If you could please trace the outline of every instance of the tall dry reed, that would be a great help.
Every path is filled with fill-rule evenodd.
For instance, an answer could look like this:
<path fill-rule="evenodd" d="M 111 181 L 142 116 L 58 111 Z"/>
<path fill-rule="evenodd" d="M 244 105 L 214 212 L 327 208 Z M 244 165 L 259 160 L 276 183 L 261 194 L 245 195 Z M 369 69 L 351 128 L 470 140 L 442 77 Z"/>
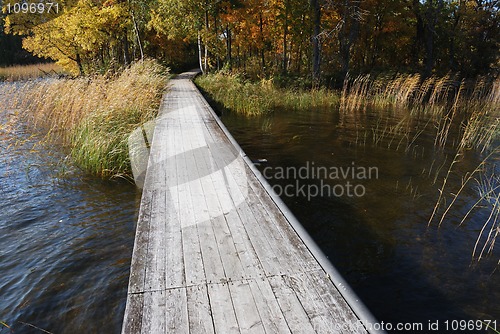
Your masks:
<path fill-rule="evenodd" d="M 312 90 L 294 89 L 283 89 L 274 84 L 273 79 L 262 79 L 258 82 L 253 82 L 243 79 L 239 74 L 230 74 L 219 72 L 219 73 L 204 75 L 197 78 L 195 82 L 210 98 L 229 110 L 250 116 L 257 115 L 273 111 L 278 109 L 291 110 L 299 110 L 319 108 L 330 108 L 338 106 L 339 101 L 339 97 L 337 93 L 323 89 Z"/>
<path fill-rule="evenodd" d="M 346 77 L 340 99 L 340 111 L 345 112 L 354 112 L 370 108 L 378 110 L 392 109 L 408 111 L 409 117 L 424 113 L 434 118 L 436 130 L 435 146 L 442 149 L 447 144 L 452 125 L 460 123 L 461 138 L 455 141 L 462 148 L 478 148 L 483 152 L 499 135 L 498 127 L 500 110 L 500 79 L 495 80 L 480 78 L 473 82 L 458 80 L 456 76 L 448 75 L 442 78 L 430 77 L 424 80 L 417 74 L 412 75 L 398 75 L 392 79 L 384 76 L 374 78 L 369 75 L 364 75 L 354 78 Z"/>
<path fill-rule="evenodd" d="M 450 75 L 441 78 L 432 76 L 423 80 L 419 74 L 402 75 L 400 74 L 393 77 L 384 76 L 374 77 L 367 75 L 363 75 L 353 78 L 346 76 L 341 97 L 341 110 L 346 111 L 353 111 L 368 107 L 375 107 L 382 108 L 391 107 L 403 109 L 404 108 L 414 108 L 418 106 L 423 106 L 428 110 L 441 110 L 441 105 L 447 102 L 456 95 L 460 87 L 461 81 L 454 76 Z"/>
<path fill-rule="evenodd" d="M 346 113 L 363 112 L 368 108 L 378 113 L 389 109 L 403 113 L 405 123 L 410 123 L 412 119 L 417 120 L 422 114 L 430 122 L 434 123 L 434 148 L 442 152 L 446 147 L 455 151 L 451 164 L 443 175 L 438 190 L 438 197 L 427 224 L 435 223 L 440 227 L 453 210 L 458 210 L 459 199 L 463 196 L 470 200 L 467 194 L 475 182 L 478 186 L 476 202 L 462 218 L 460 224 L 464 224 L 472 217 L 475 210 L 486 210 L 487 216 L 480 229 L 471 257 L 478 262 L 494 249 L 496 238 L 500 235 L 500 181 L 496 167 L 500 157 L 500 79 L 482 78 L 472 81 L 459 80 L 456 76 L 450 75 L 443 77 L 429 77 L 424 80 L 418 75 L 398 75 L 391 78 L 365 75 L 352 78 L 346 77 L 340 99 L 340 111 Z M 416 139 L 409 140 L 411 128 L 399 126 L 380 128 L 378 123 L 372 130 L 374 146 L 381 142 L 386 137 L 393 137 L 389 142 L 389 146 L 397 135 L 407 139 L 406 152 Z M 455 182 L 449 182 L 450 178 L 456 174 L 464 156 L 473 149 L 481 158 L 481 162 L 471 171 L 461 176 L 461 181 L 457 186 Z M 425 128 L 418 131 L 413 129 L 417 137 Z"/>
<path fill-rule="evenodd" d="M 14 81 L 25 80 L 42 77 L 53 76 L 59 76 L 67 74 L 62 68 L 57 65 L 53 63 L 40 63 L 42 64 L 24 65 L 19 65 L 4 67 L 0 67 L 0 80 L 9 81 Z"/>
<path fill-rule="evenodd" d="M 13 83 L 4 83 L 0 88 L 0 97 L 7 101 L 8 107 L 18 109 L 23 118 L 33 129 L 46 134 L 46 141 L 57 141 L 67 146 L 77 164 L 92 174 L 104 177 L 120 175 L 130 175 L 130 164 L 128 156 L 127 141 L 128 136 L 134 129 L 155 117 L 168 79 L 168 72 L 155 61 L 148 60 L 143 62 L 137 62 L 118 75 L 83 77 L 72 79 L 42 79 Z"/>

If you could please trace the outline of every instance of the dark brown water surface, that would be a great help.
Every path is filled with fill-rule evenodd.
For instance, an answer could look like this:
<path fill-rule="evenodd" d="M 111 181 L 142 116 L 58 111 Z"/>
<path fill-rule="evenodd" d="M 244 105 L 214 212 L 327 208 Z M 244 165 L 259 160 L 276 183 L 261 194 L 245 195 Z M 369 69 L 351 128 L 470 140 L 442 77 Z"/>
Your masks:
<path fill-rule="evenodd" d="M 332 186 L 345 184 L 346 180 L 330 177 L 298 179 L 294 177 L 285 179 L 275 172 L 287 167 L 311 169 L 310 165 L 343 168 L 351 166 L 378 168 L 378 178 L 347 177 L 347 181 L 363 186 L 367 193 L 360 197 L 325 193 L 308 198 L 303 192 L 281 196 L 307 230 L 377 318 L 394 326 L 398 323 L 422 323 L 424 330 L 415 332 L 445 332 L 446 324 L 450 330 L 453 320 L 497 320 L 497 329 L 500 324 L 500 275 L 497 264 L 500 254 L 498 247 L 478 265 L 471 265 L 471 254 L 480 230 L 491 212 L 486 204 L 473 212 L 460 227 L 459 223 L 478 198 L 476 181 L 470 181 L 438 229 L 438 218 L 428 228 L 428 222 L 438 197 L 438 190 L 455 154 L 452 135 L 444 151 L 434 147 L 435 129 L 433 121 L 424 116 L 407 118 L 405 112 L 364 112 L 345 114 L 334 111 L 308 111 L 304 112 L 276 112 L 271 115 L 249 118 L 227 113 L 222 116 L 223 121 L 242 148 L 253 159 L 268 159 L 259 168 L 279 193 L 288 184 L 296 185 Z M 450 193 L 457 191 L 466 172 L 474 170 L 485 156 L 469 150 L 449 175 L 446 191 L 446 201 L 450 204 Z M 497 154 L 488 161 L 489 174 L 496 173 L 497 187 L 500 166 Z M 439 320 L 439 331 L 431 331 L 427 326 Z M 463 333 L 475 332 L 466 328 Z"/>
<path fill-rule="evenodd" d="M 444 150 L 434 148 L 435 124 L 424 117 L 407 118 L 401 113 L 359 113 L 343 114 L 334 111 L 280 112 L 251 119 L 229 114 L 221 118 L 251 159 L 268 159 L 259 169 L 270 176 L 269 181 L 279 190 L 291 184 L 297 193 L 282 198 L 378 319 L 394 326 L 398 323 L 421 323 L 424 330 L 405 332 L 425 333 L 441 333 L 456 320 L 495 320 L 500 321 L 500 275 L 497 264 L 500 254 L 498 248 L 478 264 L 471 265 L 471 254 L 478 235 L 491 210 L 485 202 L 462 225 L 458 224 L 478 197 L 476 182 L 467 185 L 440 228 L 436 219 L 428 226 L 429 218 L 438 197 L 438 189 L 454 156 L 453 139 Z M 0 319 L 0 333 L 9 333 L 8 324 L 15 333 L 41 333 L 34 326 L 55 333 L 120 333 L 123 316 L 134 235 L 134 228 L 140 196 L 133 185 L 118 181 L 104 182 L 87 176 L 76 168 L 61 162 L 63 149 L 53 146 L 35 145 L 40 139 L 32 136 L 16 121 L 15 113 L 3 111 L 0 115 Z M 310 168 L 313 166 L 343 169 L 350 167 L 377 167 L 377 177 L 363 178 L 359 175 L 342 177 L 275 177 L 280 168 Z M 480 163 L 485 156 L 469 150 L 450 174 L 445 193 L 448 204 L 452 192 L 457 191 L 465 174 Z M 297 190 L 302 186 L 344 189 L 347 181 L 365 190 L 363 196 L 305 194 Z M 498 156 L 493 156 L 488 165 L 491 174 L 500 173 Z M 439 323 L 439 331 L 429 331 L 428 323 Z M 472 329 L 453 332 L 472 333 Z"/>
<path fill-rule="evenodd" d="M 13 333 L 44 333 L 34 326 L 52 333 L 119 333 L 123 318 L 139 197 L 134 185 L 123 182 L 105 182 L 87 176 L 75 167 L 61 162 L 63 149 L 52 146 L 35 145 L 41 138 L 29 137 L 26 130 L 15 120 L 15 113 L 3 111 L 0 115 L 0 322 L 0 333 L 11 333 L 4 325 L 10 326 Z"/>

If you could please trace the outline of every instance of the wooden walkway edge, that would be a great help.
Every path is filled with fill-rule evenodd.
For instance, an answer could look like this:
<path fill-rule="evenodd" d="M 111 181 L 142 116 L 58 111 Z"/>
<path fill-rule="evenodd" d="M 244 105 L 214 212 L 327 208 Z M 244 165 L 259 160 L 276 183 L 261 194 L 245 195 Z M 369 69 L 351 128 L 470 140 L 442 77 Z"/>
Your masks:
<path fill-rule="evenodd" d="M 368 333 L 383 333 L 372 329 L 369 325 L 377 325 L 376 320 L 360 301 L 292 214 L 249 160 L 191 81 L 196 72 L 187 72 L 172 80 L 170 90 L 165 94 L 155 127 L 144 185 L 132 259 L 128 293 L 122 333 Z"/>

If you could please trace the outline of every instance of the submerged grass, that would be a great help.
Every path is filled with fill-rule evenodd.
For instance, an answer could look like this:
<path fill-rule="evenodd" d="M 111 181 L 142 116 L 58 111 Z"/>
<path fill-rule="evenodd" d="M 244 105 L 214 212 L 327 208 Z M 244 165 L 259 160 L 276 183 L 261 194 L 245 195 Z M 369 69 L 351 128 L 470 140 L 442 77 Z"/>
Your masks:
<path fill-rule="evenodd" d="M 0 97 L 8 100 L 8 108 L 14 108 L 22 113 L 21 118 L 37 131 L 46 134 L 45 142 L 58 142 L 68 147 L 76 164 L 91 174 L 103 177 L 129 176 L 131 172 L 127 142 L 128 136 L 134 129 L 155 118 L 168 78 L 168 71 L 154 61 L 148 60 L 143 62 L 138 62 L 116 75 L 85 77 L 73 79 L 41 79 L 22 82 L 6 83 L 0 87 Z"/>
<path fill-rule="evenodd" d="M 5 67 L 0 67 L 0 80 L 9 81 L 14 81 L 25 80 L 48 76 L 59 76 L 67 74 L 62 68 L 57 65 L 53 63 L 40 63 L 42 64 L 24 65 L 20 65 Z"/>
<path fill-rule="evenodd" d="M 274 83 L 273 79 L 262 79 L 258 82 L 252 82 L 245 79 L 240 75 L 223 73 L 219 73 L 203 75 L 195 79 L 195 83 L 213 100 L 224 108 L 232 111 L 250 116 L 263 114 L 277 109 L 296 110 L 302 110 L 314 108 L 329 108 L 338 106 L 339 102 L 339 95 L 335 92 L 324 89 L 311 90 L 295 89 L 286 89 L 280 88 Z"/>
<path fill-rule="evenodd" d="M 417 159 L 419 145 L 429 137 L 434 140 L 435 159 L 443 158 L 444 163 L 435 165 L 437 171 L 433 172 L 435 160 L 426 173 L 437 185 L 437 200 L 427 224 L 440 226 L 446 221 L 451 210 L 456 208 L 459 198 L 465 195 L 474 182 L 478 184 L 477 202 L 461 220 L 460 224 L 465 223 L 473 217 L 474 210 L 487 210 L 487 217 L 482 225 L 471 257 L 475 260 L 480 260 L 493 250 L 496 238 L 500 235 L 500 216 L 499 179 L 496 170 L 500 152 L 500 79 L 480 78 L 474 81 L 463 80 L 454 75 L 424 78 L 417 74 L 373 77 L 368 75 L 352 78 L 347 75 L 342 91 L 283 89 L 274 84 L 273 79 L 250 82 L 235 74 L 217 73 L 199 77 L 196 82 L 214 102 L 226 109 L 248 116 L 257 115 L 279 109 L 292 110 L 316 109 L 324 107 L 339 111 L 343 115 L 369 112 L 379 118 L 378 122 L 359 136 L 356 131 L 356 144 L 366 145 L 367 137 L 371 137 L 372 145 L 400 149 Z M 464 157 L 471 150 L 483 161 L 473 170 L 461 176 L 458 171 Z M 387 116 L 398 112 L 402 119 L 396 124 L 390 123 Z M 418 196 L 418 190 L 409 184 L 407 188 L 415 200 Z M 457 176 L 461 178 L 457 188 L 448 178 Z M 445 162 L 452 156 L 451 164 Z M 419 140 L 423 133 L 427 137 Z M 421 158 L 425 157 L 422 149 Z"/>
<path fill-rule="evenodd" d="M 484 154 L 496 140 L 500 139 L 500 79 L 480 78 L 475 81 L 460 80 L 450 74 L 444 77 L 430 77 L 423 80 L 417 73 L 415 75 L 401 75 L 391 78 L 365 75 L 354 78 L 346 77 L 340 99 L 340 112 L 347 113 L 363 112 L 368 109 L 378 111 L 385 111 L 389 110 L 402 112 L 404 116 L 409 122 L 423 118 L 434 123 L 435 131 L 434 145 L 436 149 L 441 150 L 450 143 L 450 135 L 453 145 L 460 150 L 474 149 Z M 397 133 L 408 137 L 410 128 L 397 128 Z M 392 135 L 394 131 L 388 131 L 384 135 Z"/>
<path fill-rule="evenodd" d="M 414 131 L 419 135 L 430 121 L 434 126 L 434 147 L 436 151 L 452 150 L 454 156 L 448 169 L 444 174 L 438 192 L 437 200 L 428 222 L 430 226 L 434 221 L 440 227 L 448 217 L 449 213 L 457 205 L 459 197 L 465 196 L 466 190 L 475 182 L 479 185 L 477 193 L 477 201 L 462 218 L 460 224 L 466 223 L 473 215 L 474 210 L 486 210 L 487 218 L 483 221 L 471 258 L 477 262 L 493 251 L 496 239 L 500 233 L 500 218 L 499 179 L 495 169 L 500 151 L 500 79 L 482 78 L 472 81 L 460 80 L 450 74 L 442 78 L 431 77 L 424 80 L 418 74 L 392 78 L 363 76 L 355 78 L 346 78 L 340 101 L 340 111 L 346 113 L 364 112 L 368 107 L 372 110 L 401 110 L 409 123 L 422 117 L 428 120 L 421 131 Z M 482 160 L 475 169 L 463 175 L 456 175 L 458 167 L 468 151 L 474 151 Z M 452 187 L 447 180 L 453 175 L 458 176 L 462 179 L 458 187 Z M 411 129 L 402 127 L 398 133 L 408 138 Z"/>

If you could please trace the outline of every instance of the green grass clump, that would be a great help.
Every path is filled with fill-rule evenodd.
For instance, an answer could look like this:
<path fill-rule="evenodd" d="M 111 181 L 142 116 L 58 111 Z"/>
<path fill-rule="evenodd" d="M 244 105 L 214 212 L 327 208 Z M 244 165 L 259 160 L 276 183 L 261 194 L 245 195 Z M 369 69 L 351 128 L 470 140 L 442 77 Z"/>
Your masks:
<path fill-rule="evenodd" d="M 258 82 L 252 82 L 245 79 L 240 75 L 217 72 L 219 73 L 203 75 L 195 79 L 195 83 L 213 100 L 224 108 L 232 111 L 250 116 L 257 115 L 281 109 L 286 110 L 300 110 L 318 108 L 331 108 L 339 105 L 339 94 L 325 89 L 310 90 L 298 89 L 286 89 L 277 87 L 272 79 L 262 79 Z"/>
<path fill-rule="evenodd" d="M 131 176 L 131 170 L 127 142 L 129 134 L 136 128 L 151 120 L 156 116 L 162 96 L 168 80 L 168 71 L 155 61 L 149 60 L 135 63 L 119 74 L 88 77 L 81 77 L 74 79 L 57 79 L 35 80 L 19 83 L 12 83 L 16 88 L 0 87 L 0 97 L 3 89 L 9 101 L 9 107 L 22 111 L 24 120 L 34 129 L 45 134 L 45 141 L 50 142 L 57 141 L 68 147 L 70 153 L 76 164 L 91 174 L 107 178 L 114 176 Z"/>

